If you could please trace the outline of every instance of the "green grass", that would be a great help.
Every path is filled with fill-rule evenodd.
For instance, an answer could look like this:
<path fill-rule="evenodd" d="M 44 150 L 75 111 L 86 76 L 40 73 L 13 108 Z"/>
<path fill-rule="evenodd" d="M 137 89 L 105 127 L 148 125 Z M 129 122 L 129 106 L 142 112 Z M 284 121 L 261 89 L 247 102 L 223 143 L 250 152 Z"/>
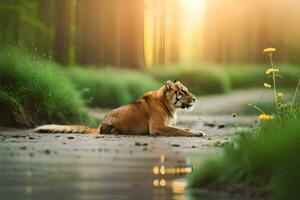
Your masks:
<path fill-rule="evenodd" d="M 27 126 L 30 124 L 29 123 L 26 119 L 23 106 L 19 104 L 16 98 L 12 96 L 10 96 L 7 92 L 3 91 L 0 91 L 0 108 L 1 112 L 0 119 L 0 125 L 5 126 L 13 126 L 20 127 Z"/>
<path fill-rule="evenodd" d="M 134 102 L 147 91 L 154 90 L 158 89 L 161 85 L 153 78 L 146 73 L 137 71 L 108 68 L 99 68 L 101 69 L 90 68 L 86 69 L 77 67 L 73 68 L 65 69 L 65 73 L 76 86 L 77 89 L 80 90 L 88 105 L 94 107 L 115 107 L 133 102 Z"/>
<path fill-rule="evenodd" d="M 155 78 L 162 83 L 167 80 L 171 80 L 178 79 L 192 91 L 196 95 L 214 94 L 221 93 L 225 93 L 234 89 L 257 88 L 261 88 L 264 82 L 267 82 L 265 72 L 268 67 L 258 64 L 228 64 L 224 65 L 210 64 L 197 64 L 189 66 L 178 65 L 158 66 L 150 70 L 150 74 Z M 282 76 L 278 78 L 278 84 L 286 88 L 295 88 L 300 76 L 300 67 L 286 64 L 283 64 L 279 66 L 280 68 L 280 73 Z"/>
<path fill-rule="evenodd" d="M 255 132 L 245 132 L 234 141 L 225 146 L 223 157 L 215 158 L 208 161 L 203 165 L 197 166 L 189 178 L 189 183 L 191 187 L 201 188 L 205 187 L 214 189 L 219 188 L 233 190 L 236 188 L 246 188 L 246 191 L 261 195 L 268 194 L 274 199 L 300 199 L 300 193 L 298 189 L 300 182 L 300 174 L 299 170 L 300 164 L 300 136 L 299 132 L 300 128 L 300 118 L 295 119 L 285 120 L 281 124 L 277 118 L 262 123 Z"/>
<path fill-rule="evenodd" d="M 31 125 L 37 123 L 88 123 L 90 122 L 84 109 L 84 104 L 79 93 L 72 84 L 60 71 L 58 66 L 54 63 L 37 58 L 27 54 L 17 49 L 1 49 L 0 52 L 0 103 L 3 108 L 5 108 L 3 113 L 1 109 L 1 119 L 9 119 L 9 124 L 24 124 Z M 24 121 L 20 123 L 20 118 Z"/>
<path fill-rule="evenodd" d="M 146 92 L 160 87 L 168 80 L 178 79 L 185 85 L 196 95 L 200 95 L 220 93 L 225 93 L 236 88 L 240 88 L 261 87 L 264 81 L 266 67 L 258 65 L 223 65 L 203 64 L 187 66 L 179 65 L 160 66 L 154 67 L 148 71 L 138 71 L 109 67 L 103 67 L 97 68 L 75 66 L 63 67 L 58 65 L 53 62 L 30 55 L 16 48 L 2 48 L 0 50 L 0 91 L 1 105 L 6 114 L 2 115 L 1 122 L 7 119 L 6 123 L 10 124 L 14 121 L 16 125 L 31 125 L 37 123 L 81 123 L 89 120 L 84 110 L 86 104 L 91 107 L 109 107 L 113 108 L 118 106 L 136 101 L 142 95 Z M 282 77 L 277 82 L 285 87 L 295 87 L 300 74 L 300 69 L 295 66 L 283 65 L 281 71 Z"/>
<path fill-rule="evenodd" d="M 238 65 L 234 64 L 232 65 L 228 65 L 224 66 L 229 77 L 231 84 L 232 89 L 236 89 L 256 87 L 263 87 L 263 83 L 267 82 L 271 84 L 271 77 L 266 80 L 266 76 L 265 72 L 268 66 L 253 64 L 242 64 Z M 283 87 L 288 87 L 295 88 L 300 77 L 300 67 L 292 65 L 285 64 L 281 64 L 277 66 L 280 70 L 281 77 L 277 77 L 277 84 Z"/>
<path fill-rule="evenodd" d="M 177 79 L 182 82 L 185 86 L 189 88 L 190 91 L 196 95 L 210 94 L 221 93 L 227 93 L 230 89 L 230 81 L 224 69 L 216 66 L 212 66 L 208 68 L 204 66 L 188 66 L 172 65 L 170 66 L 158 66 L 152 69 L 150 72 L 152 75 L 154 77 L 162 83 L 163 83 L 167 80 L 172 80 Z"/>

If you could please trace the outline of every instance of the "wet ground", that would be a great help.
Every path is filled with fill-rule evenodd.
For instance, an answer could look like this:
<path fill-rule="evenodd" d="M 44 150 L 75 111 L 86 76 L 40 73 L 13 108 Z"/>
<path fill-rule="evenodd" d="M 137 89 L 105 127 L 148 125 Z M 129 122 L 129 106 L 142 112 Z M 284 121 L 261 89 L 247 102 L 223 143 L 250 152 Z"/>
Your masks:
<path fill-rule="evenodd" d="M 185 181 L 186 174 L 190 173 L 194 165 L 201 162 L 211 155 L 216 156 L 220 155 L 222 144 L 234 137 L 236 129 L 255 125 L 255 116 L 250 116 L 239 113 L 242 107 L 257 97 L 259 93 L 254 90 L 250 93 L 237 92 L 226 95 L 200 98 L 194 111 L 189 113 L 182 112 L 178 114 L 178 126 L 202 130 L 208 135 L 202 138 L 170 137 L 131 136 L 96 135 L 64 134 L 38 134 L 30 130 L 24 130 L 0 128 L 0 199 L 113 199 L 153 199 L 157 200 L 172 199 L 180 200 L 193 199 L 206 199 L 206 194 L 185 190 Z M 96 118 L 101 119 L 107 110 L 91 110 L 91 115 Z M 239 114 L 235 117 L 231 117 L 234 112 Z"/>

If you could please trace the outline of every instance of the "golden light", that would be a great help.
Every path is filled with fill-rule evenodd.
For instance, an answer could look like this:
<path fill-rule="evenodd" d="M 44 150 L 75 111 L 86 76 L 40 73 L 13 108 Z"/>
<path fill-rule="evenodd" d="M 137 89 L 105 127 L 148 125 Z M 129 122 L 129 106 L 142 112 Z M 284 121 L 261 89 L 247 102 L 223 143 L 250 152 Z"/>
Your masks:
<path fill-rule="evenodd" d="M 160 171 L 160 172 L 163 176 L 165 173 L 165 167 L 163 166 L 161 166 Z"/>
<path fill-rule="evenodd" d="M 180 3 L 182 7 L 185 11 L 190 13 L 190 15 L 193 15 L 196 19 L 199 15 L 203 15 L 203 14 L 205 7 L 205 0 L 180 0 Z"/>
<path fill-rule="evenodd" d="M 166 180 L 165 179 L 161 179 L 159 182 L 159 185 L 162 187 L 166 186 Z"/>
<path fill-rule="evenodd" d="M 153 184 L 155 187 L 159 187 L 159 182 L 161 182 L 157 179 L 156 178 L 153 182 Z"/>
<path fill-rule="evenodd" d="M 157 174 L 155 175 L 159 174 L 159 170 L 160 171 L 158 166 L 155 166 L 153 169 L 153 174 Z"/>
<path fill-rule="evenodd" d="M 144 45 L 145 61 L 147 66 L 151 66 L 154 65 L 162 60 L 166 63 L 173 62 L 173 56 L 175 50 L 176 52 L 176 62 L 180 62 L 189 63 L 193 62 L 199 58 L 200 50 L 200 45 L 202 41 L 203 33 L 203 27 L 205 7 L 205 0 L 163 0 L 158 3 L 152 3 L 155 1 L 147 1 L 145 12 L 144 25 Z"/>
<path fill-rule="evenodd" d="M 173 193 L 177 194 L 181 194 L 183 193 L 187 186 L 187 182 L 184 180 L 179 180 L 181 179 L 177 180 L 176 180 L 172 182 L 172 187 Z"/>
<path fill-rule="evenodd" d="M 179 47 L 180 51 L 179 54 L 181 62 L 185 63 L 189 63 L 193 62 L 198 59 L 200 52 L 200 48 L 198 47 L 202 41 L 203 34 L 202 31 L 204 20 L 205 4 L 205 0 L 180 0 L 181 13 L 180 22 L 181 25 L 179 35 L 179 42 L 180 40 Z"/>
<path fill-rule="evenodd" d="M 167 182 L 165 179 L 162 179 L 158 180 L 160 179 L 156 179 L 153 181 L 153 185 L 156 187 L 165 187 Z"/>
<path fill-rule="evenodd" d="M 165 162 L 165 155 L 162 154 L 160 157 L 160 162 L 163 163 Z"/>

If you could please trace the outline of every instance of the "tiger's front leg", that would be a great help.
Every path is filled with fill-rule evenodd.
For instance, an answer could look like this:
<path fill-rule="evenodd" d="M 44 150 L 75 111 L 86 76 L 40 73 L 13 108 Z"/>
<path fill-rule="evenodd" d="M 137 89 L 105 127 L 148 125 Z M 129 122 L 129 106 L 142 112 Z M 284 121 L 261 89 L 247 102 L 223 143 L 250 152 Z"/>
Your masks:
<path fill-rule="evenodd" d="M 149 129 L 150 135 L 155 136 L 177 136 L 194 137 L 200 137 L 204 135 L 203 132 L 199 131 L 197 132 L 183 129 L 172 126 L 167 125 L 163 124 L 160 124 L 156 125 L 150 125 L 150 131 Z"/>
<path fill-rule="evenodd" d="M 183 129 L 191 132 L 195 134 L 202 134 L 202 136 L 206 136 L 206 134 L 204 132 L 197 130 L 185 128 Z"/>

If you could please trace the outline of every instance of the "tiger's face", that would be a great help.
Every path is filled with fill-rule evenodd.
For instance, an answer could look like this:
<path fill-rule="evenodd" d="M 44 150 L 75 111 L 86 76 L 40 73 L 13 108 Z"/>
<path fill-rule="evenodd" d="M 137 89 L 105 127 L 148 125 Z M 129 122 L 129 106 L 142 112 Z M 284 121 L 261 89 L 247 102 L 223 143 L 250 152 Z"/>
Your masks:
<path fill-rule="evenodd" d="M 175 108 L 179 108 L 184 109 L 192 108 L 196 99 L 195 98 L 188 90 L 183 84 L 176 80 L 174 81 L 167 81 L 165 85 L 165 95 L 166 97 Z"/>

